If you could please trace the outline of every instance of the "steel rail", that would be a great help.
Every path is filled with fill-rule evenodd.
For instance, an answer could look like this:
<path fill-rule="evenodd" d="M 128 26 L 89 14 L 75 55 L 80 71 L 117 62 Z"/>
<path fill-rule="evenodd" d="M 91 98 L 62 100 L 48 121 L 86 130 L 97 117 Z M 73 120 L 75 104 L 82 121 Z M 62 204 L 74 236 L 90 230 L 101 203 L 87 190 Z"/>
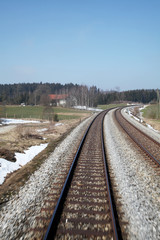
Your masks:
<path fill-rule="evenodd" d="M 114 239 L 122 239 L 122 235 L 121 230 L 119 224 L 117 212 L 113 194 L 111 185 L 111 181 L 109 175 L 109 171 L 107 163 L 106 154 L 104 139 L 104 120 L 106 113 L 103 117 L 102 121 L 101 136 L 102 147 L 103 157 L 105 172 L 106 182 L 107 190 L 109 201 L 109 205 L 111 213 L 112 222 L 114 233 Z"/>
<path fill-rule="evenodd" d="M 117 113 L 119 109 L 117 109 L 116 111 L 115 109 L 114 115 L 115 113 L 115 117 L 117 121 L 123 129 L 134 142 L 141 148 L 143 152 L 147 154 L 156 164 L 158 164 L 159 167 L 160 165 L 160 161 L 155 158 L 148 150 L 133 137 L 126 129 L 119 120 L 117 116 Z M 155 143 L 156 143 L 160 144 L 157 142 L 153 139 L 147 135 L 137 128 L 132 124 L 129 122 L 124 118 L 128 123 L 140 132 L 151 140 Z"/>
<path fill-rule="evenodd" d="M 67 194 L 69 190 L 73 176 L 74 171 L 76 167 L 78 160 L 78 158 L 82 149 L 84 143 L 87 135 L 92 125 L 95 120 L 101 113 L 99 113 L 92 121 L 86 131 L 81 141 L 75 156 L 73 162 L 71 166 L 65 182 L 63 187 L 61 193 L 54 211 L 49 225 L 47 231 L 45 235 L 44 240 L 54 239 L 60 219 L 61 214 L 63 210 L 63 205 L 67 196 Z M 119 230 L 117 230 L 117 221 L 116 221 L 114 216 L 112 217 L 112 221 L 114 232 L 114 238 L 115 240 L 122 239 L 121 236 L 121 234 L 119 234 Z M 108 192 L 110 200 L 109 199 L 110 204 L 111 214 L 115 215 L 115 209 L 114 211 L 113 206 L 111 193 L 108 189 Z M 103 151 L 104 162 L 106 175 L 108 174 L 106 163 L 105 151 Z M 109 178 L 107 178 L 107 189 L 111 188 L 110 187 Z M 104 115 L 111 109 L 108 110 L 104 111 L 103 110 Z M 102 142 L 102 146 L 104 146 L 104 139 Z M 103 120 L 102 122 L 102 130 L 103 128 Z M 102 139 L 103 137 L 103 129 L 102 131 Z"/>
<path fill-rule="evenodd" d="M 73 176 L 74 169 L 76 168 L 77 163 L 79 155 L 86 137 L 88 133 L 91 126 L 95 119 L 93 119 L 91 123 L 87 129 L 81 141 L 75 156 L 73 161 L 66 179 L 63 187 L 61 193 L 54 211 L 49 225 L 47 231 L 45 235 L 44 240 L 54 239 L 54 237 L 55 237 L 58 225 L 62 211 L 63 210 L 62 207 L 66 198 Z"/>

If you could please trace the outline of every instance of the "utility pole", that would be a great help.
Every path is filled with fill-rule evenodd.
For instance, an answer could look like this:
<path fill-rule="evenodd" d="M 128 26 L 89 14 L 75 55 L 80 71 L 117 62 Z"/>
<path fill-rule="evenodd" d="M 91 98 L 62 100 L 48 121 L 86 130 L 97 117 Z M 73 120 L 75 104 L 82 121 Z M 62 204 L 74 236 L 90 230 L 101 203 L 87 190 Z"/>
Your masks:
<path fill-rule="evenodd" d="M 159 89 L 157 89 L 157 119 L 159 119 L 159 108 L 160 100 Z"/>

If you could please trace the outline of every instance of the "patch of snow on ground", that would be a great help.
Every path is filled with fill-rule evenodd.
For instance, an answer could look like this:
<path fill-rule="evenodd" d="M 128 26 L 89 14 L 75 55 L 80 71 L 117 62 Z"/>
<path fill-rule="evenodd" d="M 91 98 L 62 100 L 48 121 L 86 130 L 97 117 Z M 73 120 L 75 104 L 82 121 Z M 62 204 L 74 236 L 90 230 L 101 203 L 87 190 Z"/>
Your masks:
<path fill-rule="evenodd" d="M 139 108 L 140 111 L 144 109 L 150 105 L 144 105 L 143 107 Z"/>
<path fill-rule="evenodd" d="M 85 110 L 92 111 L 104 111 L 102 109 L 94 108 L 89 107 L 85 106 L 74 106 L 75 109 Z"/>
<path fill-rule="evenodd" d="M 57 123 L 53 126 L 60 126 L 64 124 L 61 123 Z"/>
<path fill-rule="evenodd" d="M 125 109 L 125 112 L 129 114 L 129 116 L 133 117 L 136 121 L 143 123 L 143 120 L 134 116 L 130 111 L 129 109 Z M 152 130 L 156 132 L 160 132 L 159 131 L 155 129 L 150 125 L 146 123 L 146 126 Z M 142 108 L 140 109 L 143 109 L 149 105 L 147 105 Z"/>
<path fill-rule="evenodd" d="M 2 120 L 2 124 L 17 124 L 32 123 L 40 123 L 40 121 L 34 120 L 29 120 L 15 119 L 0 119 Z"/>
<path fill-rule="evenodd" d="M 46 128 L 42 128 L 44 129 L 38 129 L 37 132 L 43 132 L 49 130 Z"/>
<path fill-rule="evenodd" d="M 146 123 L 147 127 L 156 132 L 160 132 L 158 130 L 154 129 L 151 125 Z"/>
<path fill-rule="evenodd" d="M 133 115 L 129 109 L 125 109 L 125 112 L 128 113 L 129 116 L 133 117 L 136 121 L 141 122 L 143 122 L 143 120 Z"/>
<path fill-rule="evenodd" d="M 136 117 L 137 116 L 132 115 L 135 120 L 139 122 L 141 122 L 141 119 Z"/>
<path fill-rule="evenodd" d="M 12 172 L 20 168 L 19 164 L 16 162 L 11 162 L 6 160 L 2 158 L 0 158 L 0 183 L 1 185 L 4 181 L 7 174 Z"/>
<path fill-rule="evenodd" d="M 24 151 L 24 153 L 15 153 L 16 161 L 17 162 L 11 162 L 6 160 L 2 158 L 0 158 L 0 183 L 1 185 L 4 181 L 7 174 L 12 172 L 18 169 L 23 166 L 30 161 L 39 153 L 47 147 L 48 143 L 44 144 L 40 144 L 39 146 L 33 146 L 29 148 L 30 149 Z"/>

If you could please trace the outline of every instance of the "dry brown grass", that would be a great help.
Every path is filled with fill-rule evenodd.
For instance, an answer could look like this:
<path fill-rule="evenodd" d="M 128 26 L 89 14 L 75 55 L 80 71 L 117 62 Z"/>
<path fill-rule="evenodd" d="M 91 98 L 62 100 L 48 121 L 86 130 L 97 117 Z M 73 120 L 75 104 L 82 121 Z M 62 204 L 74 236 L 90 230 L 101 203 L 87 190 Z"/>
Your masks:
<path fill-rule="evenodd" d="M 158 120 L 154 119 L 152 119 L 144 118 L 144 121 L 148 124 L 152 126 L 155 130 L 160 131 L 160 122 Z"/>

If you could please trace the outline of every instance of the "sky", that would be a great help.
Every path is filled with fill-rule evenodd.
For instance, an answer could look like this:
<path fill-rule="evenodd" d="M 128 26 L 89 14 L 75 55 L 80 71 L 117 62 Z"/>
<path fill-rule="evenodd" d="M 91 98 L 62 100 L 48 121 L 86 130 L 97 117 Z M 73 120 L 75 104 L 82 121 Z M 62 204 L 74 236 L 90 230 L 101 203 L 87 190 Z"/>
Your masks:
<path fill-rule="evenodd" d="M 89 86 L 96 86 L 103 90 L 110 90 L 117 89 L 121 91 L 125 90 L 140 89 L 155 89 L 160 88 L 160 0 L 136 0 L 132 1 L 126 0 L 48 0 L 29 0 L 25 1 L 19 0 L 0 0 L 0 84 L 27 83 L 40 82 L 59 83 L 64 84 L 68 83 L 81 84 Z"/>

